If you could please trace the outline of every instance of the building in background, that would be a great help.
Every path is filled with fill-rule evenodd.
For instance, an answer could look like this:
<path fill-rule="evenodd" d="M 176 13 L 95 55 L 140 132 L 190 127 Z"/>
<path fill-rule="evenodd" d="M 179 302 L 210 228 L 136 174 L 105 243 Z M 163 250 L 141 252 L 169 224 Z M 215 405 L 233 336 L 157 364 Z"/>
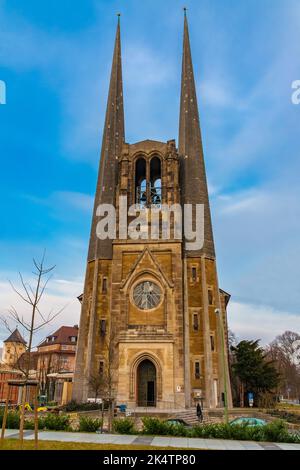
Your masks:
<path fill-rule="evenodd" d="M 3 343 L 3 346 L 1 362 L 9 366 L 14 366 L 25 352 L 26 350 L 26 342 L 19 332 L 17 328 L 16 328 Z"/>
<path fill-rule="evenodd" d="M 17 328 L 16 328 L 3 343 L 0 367 L 0 403 L 3 403 L 7 400 L 8 388 L 7 382 L 10 380 L 20 379 L 23 377 L 22 366 L 22 358 L 26 352 L 26 342 L 20 333 Z M 17 404 L 19 396 L 19 388 L 12 386 L 10 390 L 9 403 L 12 404 Z"/>
<path fill-rule="evenodd" d="M 71 399 L 72 382 L 75 365 L 75 358 L 78 333 L 78 325 L 73 326 L 62 326 L 56 331 L 48 336 L 37 348 L 37 377 L 40 383 L 40 394 L 46 397 L 47 401 L 54 401 L 60 403 L 65 403 Z"/>

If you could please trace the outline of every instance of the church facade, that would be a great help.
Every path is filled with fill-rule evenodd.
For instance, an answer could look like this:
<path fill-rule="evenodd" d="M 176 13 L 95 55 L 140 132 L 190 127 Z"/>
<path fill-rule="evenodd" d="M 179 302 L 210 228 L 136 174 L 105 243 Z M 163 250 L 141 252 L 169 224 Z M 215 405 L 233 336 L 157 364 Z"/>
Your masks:
<path fill-rule="evenodd" d="M 204 407 L 213 408 L 224 406 L 224 393 L 227 389 L 228 406 L 231 402 L 227 347 L 227 320 L 226 309 L 230 296 L 219 288 L 205 168 L 187 20 L 184 16 L 184 30 L 178 148 L 174 139 L 164 142 L 145 140 L 130 144 L 125 141 L 120 25 L 118 20 L 95 201 L 82 305 L 73 389 L 73 399 L 83 402 L 94 395 L 91 386 L 91 378 L 100 375 L 109 384 L 116 402 L 131 407 L 154 407 L 168 409 L 189 408 L 200 400 Z M 140 237 L 128 238 L 118 230 L 113 238 L 100 239 L 97 234 L 98 207 L 103 204 L 115 206 L 117 222 L 121 216 L 120 200 L 125 201 L 126 209 L 135 204 L 142 212 L 154 208 L 190 205 L 203 206 L 203 245 L 193 250 L 185 237 L 177 238 L 171 229 L 168 237 L 161 237 L 161 228 L 156 238 L 142 235 L 150 228 L 147 222 L 142 228 Z M 132 220 L 129 212 L 128 223 Z"/>

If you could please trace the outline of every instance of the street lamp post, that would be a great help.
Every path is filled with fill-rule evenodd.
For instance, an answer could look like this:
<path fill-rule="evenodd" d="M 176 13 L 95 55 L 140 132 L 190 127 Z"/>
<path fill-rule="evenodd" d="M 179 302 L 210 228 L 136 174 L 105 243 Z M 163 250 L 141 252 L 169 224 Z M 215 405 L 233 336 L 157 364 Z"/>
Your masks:
<path fill-rule="evenodd" d="M 228 424 L 228 402 L 227 381 L 227 376 L 226 361 L 225 348 L 224 333 L 223 322 L 220 309 L 215 309 L 216 316 L 220 318 L 219 319 L 220 328 L 221 344 L 222 366 L 223 368 L 224 388 L 224 419 L 226 424 Z"/>

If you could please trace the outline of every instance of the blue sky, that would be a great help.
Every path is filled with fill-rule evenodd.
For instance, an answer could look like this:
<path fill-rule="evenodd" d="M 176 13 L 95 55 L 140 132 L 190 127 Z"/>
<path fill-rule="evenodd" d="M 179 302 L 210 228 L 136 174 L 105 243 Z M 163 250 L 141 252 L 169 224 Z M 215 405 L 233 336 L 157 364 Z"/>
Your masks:
<path fill-rule="evenodd" d="M 93 196 L 95 188 L 117 13 L 121 12 L 124 91 L 127 141 L 132 142 L 147 138 L 162 140 L 177 138 L 178 124 L 183 20 L 182 2 L 175 0 L 118 1 L 80 0 L 0 0 L 0 79 L 6 82 L 8 104 L 0 106 L 1 205 L 0 260 L 0 309 L 3 314 L 17 300 L 7 284 L 7 279 L 14 280 L 19 269 L 31 279 L 31 258 L 40 256 L 46 246 L 49 264 L 57 264 L 55 275 L 45 298 L 45 307 L 68 305 L 59 321 L 69 325 L 79 321 L 79 304 L 75 297 L 82 292 Z M 286 329 L 300 330 L 300 290 L 299 286 L 300 242 L 299 135 L 300 107 L 291 103 L 292 82 L 300 78 L 300 2 L 295 0 L 188 0 L 187 6 L 205 155 L 210 192 L 221 287 L 233 294 L 228 316 L 230 325 L 239 337 L 257 337 L 267 342 Z M 0 331 L 2 340 L 6 332 Z"/>

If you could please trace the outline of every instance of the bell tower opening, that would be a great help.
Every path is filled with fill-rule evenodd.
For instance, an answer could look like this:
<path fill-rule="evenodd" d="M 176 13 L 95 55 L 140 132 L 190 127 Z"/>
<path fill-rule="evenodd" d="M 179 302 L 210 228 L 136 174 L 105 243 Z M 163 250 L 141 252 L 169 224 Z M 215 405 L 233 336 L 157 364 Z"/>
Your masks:
<path fill-rule="evenodd" d="M 151 204 L 153 205 L 160 206 L 162 201 L 162 197 L 161 190 L 162 192 L 161 183 L 161 162 L 160 158 L 156 157 L 151 158 L 150 167 L 150 194 Z"/>
<path fill-rule="evenodd" d="M 156 381 L 156 369 L 154 363 L 148 359 L 144 359 L 139 365 L 137 369 L 137 405 L 143 407 L 156 406 L 156 388 L 157 390 Z"/>
<path fill-rule="evenodd" d="M 146 163 L 145 159 L 141 157 L 136 161 L 135 172 L 135 203 L 140 205 L 141 206 L 146 206 L 147 202 L 147 190 L 146 167 Z"/>

